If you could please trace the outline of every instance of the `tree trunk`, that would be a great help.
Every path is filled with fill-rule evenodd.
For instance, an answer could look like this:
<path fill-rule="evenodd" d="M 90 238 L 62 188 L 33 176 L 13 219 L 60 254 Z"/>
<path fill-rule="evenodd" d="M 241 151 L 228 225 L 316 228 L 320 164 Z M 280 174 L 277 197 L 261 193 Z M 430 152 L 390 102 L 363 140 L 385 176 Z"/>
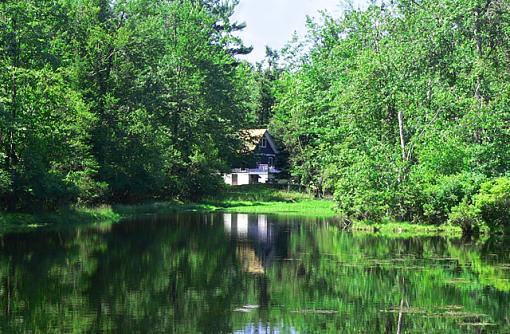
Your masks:
<path fill-rule="evenodd" d="M 480 21 L 481 9 L 477 8 L 474 13 L 475 17 L 475 25 L 473 33 L 475 38 L 477 57 L 482 60 L 484 53 L 481 32 L 481 23 Z M 481 117 L 481 110 L 483 106 L 483 102 L 482 89 L 483 78 L 481 73 L 476 73 L 476 85 L 474 95 L 475 98 L 478 102 L 478 116 Z M 479 127 L 475 131 L 474 136 L 475 142 L 481 143 L 482 139 L 482 134 Z"/>
<path fill-rule="evenodd" d="M 399 111 L 398 114 L 399 130 L 400 138 L 400 142 L 402 154 L 402 158 L 403 162 L 407 161 L 408 158 L 406 152 L 406 144 L 404 126 L 404 116 L 402 111 Z"/>
<path fill-rule="evenodd" d="M 17 111 L 18 106 L 17 99 L 17 79 L 16 72 L 20 64 L 20 51 L 18 38 L 17 33 L 17 21 L 15 17 L 12 18 L 13 39 L 12 68 L 12 78 L 11 101 L 11 108 L 9 134 L 9 142 L 7 162 L 8 164 L 8 169 L 12 168 L 12 166 L 16 163 L 15 140 L 15 126 L 17 115 Z"/>
<path fill-rule="evenodd" d="M 474 14 L 475 16 L 475 21 L 474 34 L 477 54 L 479 58 L 482 58 L 484 53 L 483 50 L 481 31 L 480 14 L 480 9 L 476 9 Z M 482 78 L 480 74 L 478 72 L 477 77 L 477 82 L 475 90 L 475 98 L 479 100 L 481 104 L 482 99 L 481 90 Z"/>

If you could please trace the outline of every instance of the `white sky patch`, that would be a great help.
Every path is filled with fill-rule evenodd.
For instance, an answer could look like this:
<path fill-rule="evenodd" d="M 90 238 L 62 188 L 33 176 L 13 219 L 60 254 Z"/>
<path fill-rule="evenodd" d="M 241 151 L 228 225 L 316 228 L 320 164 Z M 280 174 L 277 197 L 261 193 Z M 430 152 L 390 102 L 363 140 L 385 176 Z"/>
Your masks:
<path fill-rule="evenodd" d="M 232 19 L 239 22 L 246 22 L 248 27 L 238 34 L 243 40 L 247 46 L 253 46 L 254 50 L 249 56 L 242 57 L 253 63 L 264 58 L 266 45 L 276 49 L 280 49 L 291 39 L 292 35 L 295 31 L 302 37 L 306 32 L 306 16 L 318 17 L 321 10 L 326 10 L 335 17 L 340 17 L 345 1 L 340 0 L 241 0 Z M 355 8 L 366 6 L 367 0 L 352 0 Z"/>

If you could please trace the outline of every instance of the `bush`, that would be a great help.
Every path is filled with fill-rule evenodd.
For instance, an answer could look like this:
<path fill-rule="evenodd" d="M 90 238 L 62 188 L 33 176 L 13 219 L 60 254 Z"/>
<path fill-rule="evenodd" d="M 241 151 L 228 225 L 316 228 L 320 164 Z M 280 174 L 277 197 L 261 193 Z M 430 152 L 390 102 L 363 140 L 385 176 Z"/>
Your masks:
<path fill-rule="evenodd" d="M 91 168 L 86 170 L 69 173 L 69 175 L 64 179 L 75 187 L 75 197 L 73 200 L 80 204 L 97 204 L 101 202 L 105 195 L 107 191 L 108 187 L 107 183 L 103 182 L 97 182 L 94 178 L 96 174 L 95 170 Z"/>
<path fill-rule="evenodd" d="M 395 212 L 399 213 L 398 205 L 400 200 L 401 195 L 398 191 L 398 184 L 394 169 L 386 155 L 392 153 L 383 151 L 384 154 L 378 155 L 374 157 L 370 157 L 364 153 L 356 151 L 356 153 L 350 152 L 345 153 L 350 159 L 349 163 L 330 174 L 336 173 L 337 181 L 334 187 L 335 190 L 334 195 L 338 210 L 341 215 L 355 220 L 371 220 L 378 221 L 386 217 L 393 217 Z"/>
<path fill-rule="evenodd" d="M 487 225 L 483 221 L 480 216 L 480 212 L 475 206 L 468 204 L 465 200 L 462 203 L 452 209 L 449 217 L 448 221 L 451 225 L 460 227 L 465 235 L 477 234 L 487 229 Z"/>
<path fill-rule="evenodd" d="M 479 192 L 474 195 L 470 204 L 465 201 L 453 208 L 449 216 L 449 222 L 453 225 L 461 227 L 466 235 L 488 228 L 492 233 L 499 232 L 510 232 L 510 177 L 502 177 L 482 184 Z"/>
<path fill-rule="evenodd" d="M 438 224 L 443 223 L 448 219 L 449 215 L 453 208 L 460 204 L 465 200 L 471 198 L 479 189 L 484 177 L 480 175 L 475 175 L 471 173 L 460 173 L 454 175 L 440 176 L 435 179 L 432 184 L 425 184 L 423 191 L 424 196 L 423 213 L 425 220 L 431 223 Z"/>
<path fill-rule="evenodd" d="M 480 216 L 493 232 L 502 231 L 508 232 L 510 229 L 510 177 L 502 177 L 492 181 L 484 183 L 481 187 L 480 191 L 473 199 L 474 206 L 480 211 Z"/>

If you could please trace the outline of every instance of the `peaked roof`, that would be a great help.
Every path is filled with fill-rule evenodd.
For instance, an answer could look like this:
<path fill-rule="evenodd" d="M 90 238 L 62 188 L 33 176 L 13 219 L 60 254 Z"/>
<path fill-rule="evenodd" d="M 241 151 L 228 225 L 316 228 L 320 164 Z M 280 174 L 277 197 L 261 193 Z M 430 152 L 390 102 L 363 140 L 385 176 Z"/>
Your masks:
<path fill-rule="evenodd" d="M 245 146 L 248 151 L 252 151 L 256 149 L 257 145 L 267 131 L 267 129 L 244 129 L 240 131 L 240 136 L 241 138 L 244 142 Z"/>
<path fill-rule="evenodd" d="M 268 132 L 268 130 L 264 128 L 257 129 L 246 129 L 240 130 L 240 136 L 244 143 L 247 151 L 251 152 L 255 150 L 263 137 L 266 135 L 268 142 L 276 153 L 280 152 L 279 151 L 272 138 Z"/>

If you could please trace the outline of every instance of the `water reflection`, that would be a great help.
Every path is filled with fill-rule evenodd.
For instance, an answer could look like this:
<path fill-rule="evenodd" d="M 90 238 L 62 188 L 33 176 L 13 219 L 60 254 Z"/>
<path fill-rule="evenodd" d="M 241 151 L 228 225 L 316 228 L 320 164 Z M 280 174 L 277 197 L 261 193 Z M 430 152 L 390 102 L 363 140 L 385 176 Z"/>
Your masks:
<path fill-rule="evenodd" d="M 275 327 L 268 323 L 258 323 L 256 324 L 251 324 L 247 325 L 244 329 L 234 331 L 234 334 L 284 334 L 282 333 L 288 334 L 286 333 L 293 334 L 297 334 L 300 332 L 292 328 L 285 330 L 280 329 L 282 328 Z"/>
<path fill-rule="evenodd" d="M 510 253 L 506 242 L 467 243 L 439 238 L 387 238 L 374 235 L 352 235 L 335 226 L 333 220 L 281 218 L 263 215 L 223 214 L 194 215 L 147 216 L 115 225 L 84 227 L 55 228 L 27 233 L 3 235 L 0 240 L 0 333 L 36 332 L 62 332 L 69 333 L 92 332 L 249 333 L 396 333 L 400 325 L 402 333 L 509 333 Z"/>
<path fill-rule="evenodd" d="M 262 215 L 234 214 L 224 213 L 223 217 L 226 234 L 240 240 L 251 240 L 262 243 L 270 242 L 271 236 L 271 229 L 268 229 L 268 215 Z"/>
<path fill-rule="evenodd" d="M 245 272 L 257 275 L 261 275 L 265 274 L 265 268 L 270 267 L 274 259 L 285 255 L 278 252 L 279 249 L 286 249 L 288 230 L 285 226 L 280 225 L 268 224 L 268 215 L 262 215 L 234 214 L 226 213 L 223 216 L 225 232 L 237 245 L 236 252 L 238 261 Z"/>

